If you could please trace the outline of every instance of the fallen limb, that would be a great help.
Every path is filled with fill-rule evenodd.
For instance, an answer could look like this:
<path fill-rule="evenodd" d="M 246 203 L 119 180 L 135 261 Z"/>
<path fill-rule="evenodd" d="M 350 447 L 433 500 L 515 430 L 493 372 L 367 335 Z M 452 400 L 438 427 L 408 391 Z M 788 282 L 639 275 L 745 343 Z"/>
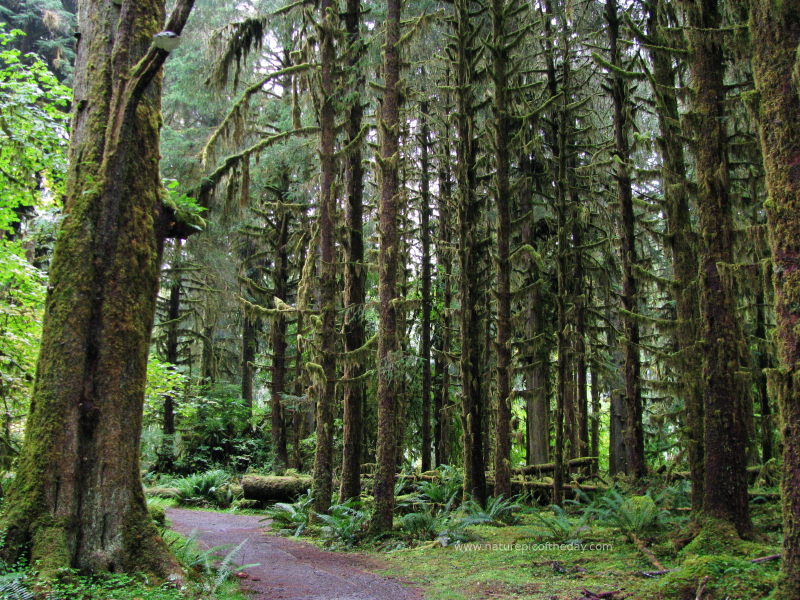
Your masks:
<path fill-rule="evenodd" d="M 664 570 L 663 566 L 652 551 L 646 546 L 645 542 L 632 533 L 630 533 L 629 537 L 641 552 L 646 556 L 653 566 L 660 570 Z"/>
<path fill-rule="evenodd" d="M 616 594 L 621 593 L 623 590 L 616 590 L 604 592 L 592 592 L 589 590 L 584 588 L 582 591 L 583 596 L 592 600 L 599 600 L 608 599 L 613 600 Z"/>

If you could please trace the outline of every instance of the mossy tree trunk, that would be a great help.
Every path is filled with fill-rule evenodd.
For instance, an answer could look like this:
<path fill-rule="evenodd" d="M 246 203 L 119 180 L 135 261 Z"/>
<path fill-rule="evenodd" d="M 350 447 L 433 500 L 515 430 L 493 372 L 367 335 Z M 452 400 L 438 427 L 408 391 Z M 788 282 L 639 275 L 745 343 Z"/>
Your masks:
<path fill-rule="evenodd" d="M 481 312 L 485 299 L 480 280 L 480 272 L 483 266 L 483 253 L 479 225 L 482 212 L 482 202 L 478 194 L 477 159 L 475 78 L 480 55 L 476 39 L 476 5 L 469 0 L 455 0 L 454 5 L 454 28 L 451 54 L 454 58 L 456 109 L 455 113 L 456 145 L 456 166 L 459 278 L 460 375 L 461 380 L 464 476 L 464 497 L 483 504 L 486 498 L 485 463 L 483 436 L 484 413 L 482 349 L 484 344 L 481 323 Z"/>
<path fill-rule="evenodd" d="M 705 467 L 703 509 L 707 515 L 733 523 L 740 535 L 748 535 L 752 529 L 748 505 L 746 467 L 747 427 L 745 408 L 750 402 L 749 386 L 743 375 L 745 350 L 742 332 L 736 313 L 736 304 L 731 275 L 723 270 L 733 263 L 733 220 L 730 192 L 726 118 L 725 59 L 720 28 L 722 21 L 717 0 L 692 0 L 686 2 L 689 26 L 687 33 L 691 53 L 690 66 L 693 83 L 693 102 L 691 120 L 693 127 L 698 195 L 698 208 L 701 239 L 698 257 L 704 364 L 703 369 Z"/>
<path fill-rule="evenodd" d="M 180 273 L 178 272 L 171 284 L 167 310 L 167 330 L 165 354 L 164 358 L 168 364 L 176 366 L 178 362 L 179 340 L 178 326 L 180 321 L 181 289 Z M 173 471 L 174 465 L 175 404 L 175 397 L 171 394 L 167 394 L 164 398 L 162 413 L 163 417 L 162 424 L 163 439 L 159 450 L 155 467 L 158 472 L 168 473 Z"/>
<path fill-rule="evenodd" d="M 5 503 L 1 527 L 7 531 L 5 554 L 14 555 L 29 547 L 32 559 L 45 574 L 66 566 L 86 571 L 146 571 L 164 576 L 177 568 L 148 515 L 140 480 L 139 451 L 146 367 L 158 285 L 161 250 L 164 238 L 177 233 L 174 222 L 160 199 L 159 150 L 161 67 L 168 53 L 151 47 L 152 36 L 163 27 L 164 0 L 143 0 L 118 4 L 97 0 L 82 0 L 78 6 L 79 40 L 75 70 L 74 105 L 65 216 L 58 238 L 52 265 L 36 381 L 17 475 Z M 180 0 L 167 27 L 179 34 L 194 2 Z"/>
<path fill-rule="evenodd" d="M 647 4 L 647 47 L 651 58 L 653 83 L 660 136 L 658 141 L 662 162 L 662 182 L 668 229 L 667 244 L 670 250 L 674 283 L 676 326 L 673 331 L 674 345 L 678 353 L 677 370 L 685 407 L 685 435 L 692 486 L 692 507 L 696 512 L 702 509 L 704 471 L 703 426 L 702 362 L 696 359 L 699 323 L 699 302 L 697 292 L 697 279 L 698 267 L 695 238 L 690 220 L 689 189 L 676 91 L 676 76 L 667 36 L 663 32 L 675 24 L 666 0 L 655 0 Z"/>
<path fill-rule="evenodd" d="M 422 367 L 421 391 L 422 395 L 422 433 L 421 466 L 423 473 L 431 468 L 431 297 L 431 243 L 430 220 L 431 206 L 429 173 L 430 163 L 429 156 L 430 134 L 428 124 L 428 103 L 423 101 L 420 105 L 420 133 L 419 137 L 420 151 L 420 223 L 422 252 L 421 261 L 421 301 L 420 348 Z"/>
<path fill-rule="evenodd" d="M 335 38 L 338 30 L 338 14 L 336 6 L 331 0 L 321 0 L 318 29 L 320 52 L 319 101 L 320 143 L 320 186 L 319 219 L 320 243 L 319 297 L 321 318 L 320 337 L 321 365 L 322 372 L 316 406 L 316 432 L 317 438 L 313 474 L 314 512 L 326 514 L 331 504 L 333 469 L 333 436 L 336 375 L 336 256 L 335 247 L 336 229 L 334 222 L 336 215 L 335 178 L 336 178 L 334 153 L 336 136 L 335 107 L 337 87 Z"/>
<path fill-rule="evenodd" d="M 635 478 L 644 476 L 646 471 L 642 417 L 641 371 L 639 349 L 640 335 L 638 323 L 635 316 L 638 312 L 638 284 L 634 271 L 637 262 L 635 220 L 631 179 L 628 164 L 630 160 L 630 145 L 628 140 L 629 116 L 627 83 L 621 74 L 623 67 L 619 49 L 619 18 L 616 0 L 607 0 L 605 13 L 609 41 L 610 63 L 615 70 L 609 74 L 613 109 L 614 137 L 614 176 L 617 186 L 617 195 L 620 208 L 620 237 L 623 284 L 622 294 L 625 359 L 624 375 L 625 385 L 626 424 L 624 429 L 627 473 Z"/>
<path fill-rule="evenodd" d="M 509 85 L 508 76 L 510 43 L 506 29 L 509 15 L 513 9 L 513 3 L 502 0 L 492 0 L 490 7 L 492 26 L 490 49 L 492 60 L 494 148 L 494 193 L 497 212 L 497 252 L 496 263 L 497 303 L 496 326 L 496 394 L 494 471 L 495 475 L 494 496 L 511 497 L 511 473 L 510 469 L 511 449 L 510 429 L 511 421 L 511 276 L 510 253 L 511 219 L 510 152 L 511 120 L 509 112 Z"/>
<path fill-rule="evenodd" d="M 285 414 L 282 399 L 286 387 L 287 359 L 287 337 L 288 323 L 286 315 L 279 311 L 274 314 L 270 331 L 270 341 L 272 356 L 270 396 L 272 449 L 274 454 L 273 471 L 280 473 L 288 464 L 288 458 Z M 273 272 L 273 291 L 275 298 L 288 302 L 289 268 L 288 252 L 290 212 L 283 207 L 276 220 L 275 256 Z M 283 185 L 281 190 L 286 190 L 287 186 Z M 289 184 L 284 179 L 283 184 Z"/>
<path fill-rule="evenodd" d="M 800 336 L 797 331 L 800 320 L 800 119 L 800 61 L 795 53 L 800 44 L 800 2 L 796 0 L 757 0 L 752 3 L 751 30 L 754 51 L 753 64 L 756 87 L 760 95 L 760 133 L 768 193 L 767 210 L 771 249 L 774 262 L 775 309 L 780 360 L 780 367 L 773 372 L 773 387 L 777 392 L 780 409 L 783 444 L 784 475 L 782 483 L 784 527 L 782 578 L 775 597 L 784 600 L 800 598 Z"/>
<path fill-rule="evenodd" d="M 448 447 L 448 419 L 446 411 L 450 408 L 450 363 L 449 354 L 451 346 L 451 329 L 450 306 L 452 302 L 452 243 L 451 203 L 452 185 L 450 159 L 451 146 L 448 126 L 446 123 L 440 137 L 442 146 L 440 149 L 438 209 L 439 215 L 439 234 L 437 242 L 437 265 L 439 284 L 441 288 L 441 313 L 437 322 L 439 346 L 436 363 L 439 387 L 435 395 L 435 419 L 434 440 L 436 465 L 447 464 L 449 460 Z M 446 100 L 445 109 L 450 105 Z M 450 83 L 446 77 L 445 84 Z"/>
<path fill-rule="evenodd" d="M 399 185 L 398 165 L 400 157 L 399 141 L 400 31 L 401 0 L 387 0 L 383 57 L 384 90 L 380 113 L 381 144 L 379 161 L 381 168 L 381 194 L 379 208 L 380 247 L 379 252 L 379 316 L 377 365 L 378 377 L 377 392 L 378 414 L 377 463 L 374 488 L 375 508 L 370 527 L 374 531 L 383 531 L 392 528 L 394 507 L 394 489 L 397 455 L 397 383 L 398 377 L 396 362 L 398 345 L 397 316 L 397 275 L 400 246 L 398 223 Z"/>
<path fill-rule="evenodd" d="M 361 145 L 357 142 L 361 134 L 363 111 L 362 103 L 363 77 L 358 64 L 364 52 L 359 29 L 361 0 L 348 0 L 346 13 L 344 18 L 348 39 L 349 68 L 355 81 L 355 98 L 349 109 L 347 127 L 347 145 L 354 144 L 346 158 L 347 194 L 346 223 L 348 232 L 346 248 L 347 259 L 344 274 L 344 340 L 346 352 L 353 352 L 365 344 L 365 319 L 364 314 L 366 271 L 364 263 L 363 216 L 363 174 Z M 343 367 L 344 390 L 343 395 L 343 452 L 341 481 L 339 497 L 341 501 L 361 495 L 360 471 L 363 439 L 362 433 L 365 396 L 362 378 L 365 370 L 361 360 L 347 361 Z"/>

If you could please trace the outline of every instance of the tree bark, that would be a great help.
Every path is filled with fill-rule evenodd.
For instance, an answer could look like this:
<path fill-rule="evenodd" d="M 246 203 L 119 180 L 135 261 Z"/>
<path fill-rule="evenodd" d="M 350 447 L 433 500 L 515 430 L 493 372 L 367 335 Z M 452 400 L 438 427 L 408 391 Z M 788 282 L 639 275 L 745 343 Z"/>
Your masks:
<path fill-rule="evenodd" d="M 784 600 L 800 598 L 800 375 L 800 340 L 797 327 L 800 320 L 800 122 L 797 117 L 800 112 L 800 64 L 795 54 L 800 41 L 800 2 L 796 0 L 759 0 L 752 3 L 751 26 L 754 53 L 753 64 L 756 87 L 761 96 L 759 114 L 761 146 L 764 161 L 768 199 L 766 203 L 771 250 L 774 263 L 775 308 L 780 367 L 773 371 L 772 382 L 780 406 L 784 469 L 782 488 L 784 528 L 782 577 L 775 597 Z"/>
<path fill-rule="evenodd" d="M 161 251 L 164 238 L 175 233 L 175 221 L 160 201 L 159 146 L 161 67 L 168 53 L 151 47 L 152 37 L 161 27 L 164 16 L 164 0 L 143 0 L 121 6 L 97 0 L 81 0 L 77 14 L 81 33 L 75 70 L 74 105 L 65 214 L 53 258 L 36 381 L 18 471 L 4 508 L 2 527 L 7 531 L 5 555 L 17 555 L 27 547 L 41 574 L 69 566 L 84 571 L 146 571 L 164 576 L 178 569 L 149 517 L 140 480 L 139 450 L 147 359 L 157 294 Z M 191 0 L 180 1 L 167 28 L 179 34 L 193 4 Z"/>
<path fill-rule="evenodd" d="M 483 410 L 481 350 L 483 346 L 480 310 L 484 300 L 479 276 L 483 260 L 478 228 L 481 212 L 481 201 L 477 194 L 477 142 L 475 138 L 475 59 L 477 51 L 475 44 L 475 26 L 469 0 L 456 0 L 454 25 L 456 110 L 455 116 L 457 137 L 456 152 L 456 164 L 459 276 L 459 323 L 461 340 L 460 363 L 462 410 L 464 475 L 464 496 L 483 504 L 486 498 L 485 461 L 483 446 Z"/>
<path fill-rule="evenodd" d="M 431 252 L 430 217 L 431 207 L 429 177 L 429 150 L 428 103 L 423 101 L 420 105 L 420 164 L 421 168 L 420 179 L 420 222 L 422 250 L 421 265 L 421 306 L 420 346 L 422 366 L 422 380 L 421 384 L 422 402 L 422 450 L 421 467 L 423 472 L 428 471 L 431 465 L 431 378 Z"/>
<path fill-rule="evenodd" d="M 749 535 L 752 529 L 748 506 L 746 466 L 747 431 L 744 406 L 750 402 L 749 384 L 738 371 L 743 371 L 744 342 L 736 311 L 736 304 L 731 278 L 723 273 L 724 265 L 733 264 L 733 221 L 730 195 L 726 121 L 725 60 L 720 36 L 706 33 L 720 27 L 722 22 L 717 0 L 693 0 L 687 2 L 689 29 L 687 33 L 691 51 L 690 65 L 694 91 L 692 120 L 694 124 L 696 170 L 698 186 L 698 206 L 701 240 L 699 256 L 701 313 L 704 344 L 704 428 L 705 462 L 703 507 L 706 514 L 733 523 L 740 535 Z"/>
<path fill-rule="evenodd" d="M 442 311 L 438 321 L 440 347 L 437 356 L 437 367 L 440 385 L 435 397 L 435 428 L 434 432 L 435 458 L 436 465 L 448 464 L 449 459 L 448 448 L 448 420 L 446 412 L 450 404 L 450 371 L 451 327 L 450 308 L 452 301 L 452 231 L 450 202 L 452 202 L 452 186 L 450 160 L 451 147 L 448 127 L 445 123 L 444 130 L 441 134 L 442 144 L 440 157 L 438 206 L 439 212 L 439 238 L 437 242 L 438 272 L 442 293 Z M 450 82 L 447 76 L 445 83 Z M 446 103 L 446 109 L 450 103 Z"/>
<path fill-rule="evenodd" d="M 399 248 L 398 214 L 399 192 L 398 164 L 400 159 L 399 142 L 399 108 L 400 62 L 399 49 L 401 0 L 386 0 L 385 40 L 383 53 L 384 87 L 380 121 L 381 139 L 380 157 L 381 173 L 381 193 L 379 209 L 380 246 L 379 253 L 379 297 L 380 301 L 378 339 L 378 389 L 377 394 L 378 414 L 377 463 L 374 488 L 375 510 L 369 527 L 376 532 L 391 529 L 394 509 L 394 488 L 397 454 L 397 365 L 397 276 Z"/>
<path fill-rule="evenodd" d="M 336 174 L 334 152 L 336 133 L 334 98 L 337 89 L 335 72 L 336 52 L 334 43 L 338 17 L 332 0 L 322 0 L 320 4 L 319 26 L 320 46 L 320 179 L 319 228 L 320 234 L 320 260 L 319 295 L 321 318 L 320 341 L 322 374 L 316 408 L 316 431 L 317 439 L 313 475 L 313 508 L 316 513 L 327 513 L 331 502 L 333 469 L 333 412 L 335 397 L 336 371 L 336 276 L 335 229 L 336 203 L 334 187 Z"/>
<path fill-rule="evenodd" d="M 622 318 L 625 337 L 625 392 L 624 399 L 626 407 L 625 441 L 627 473 L 635 478 L 642 478 L 646 473 L 642 419 L 642 406 L 639 347 L 639 326 L 633 314 L 638 313 L 637 282 L 633 271 L 637 261 L 636 245 L 635 218 L 633 206 L 632 185 L 628 167 L 630 156 L 628 137 L 628 94 L 623 76 L 616 72 L 610 74 L 613 108 L 614 134 L 615 179 L 617 183 L 617 193 L 621 211 L 621 234 L 620 238 L 623 279 L 622 304 L 625 312 Z M 616 0 L 606 0 L 606 16 L 610 48 L 610 64 L 617 69 L 623 70 L 618 46 L 619 20 Z"/>
<path fill-rule="evenodd" d="M 271 419 L 271 433 L 273 453 L 273 471 L 280 474 L 288 464 L 288 455 L 285 417 L 282 396 L 285 392 L 287 339 L 288 325 L 286 315 L 276 311 L 270 332 L 272 359 L 270 397 Z M 288 254 L 289 228 L 290 214 L 285 208 L 277 217 L 277 236 L 275 242 L 275 266 L 273 270 L 273 280 L 274 296 L 284 302 L 288 301 L 288 283 L 289 273 Z"/>
<path fill-rule="evenodd" d="M 647 35 L 648 49 L 653 65 L 653 80 L 660 134 L 659 144 L 662 160 L 662 183 L 668 228 L 667 243 L 670 249 L 673 272 L 677 326 L 672 334 L 680 358 L 677 364 L 685 408 L 686 443 L 692 484 L 692 509 L 699 512 L 702 508 L 704 474 L 702 368 L 701 362 L 696 359 L 697 333 L 699 326 L 699 306 L 696 281 L 698 270 L 696 247 L 690 217 L 689 190 L 675 87 L 676 79 L 672 56 L 668 50 L 669 42 L 661 31 L 675 24 L 667 20 L 668 7 L 664 0 L 655 0 L 648 5 Z"/>
<path fill-rule="evenodd" d="M 346 223 L 349 235 L 346 248 L 347 258 L 344 273 L 344 339 L 346 352 L 354 352 L 365 344 L 365 320 L 364 315 L 366 270 L 364 264 L 363 218 L 363 174 L 361 145 L 356 141 L 361 133 L 363 110 L 362 106 L 363 78 L 358 65 L 363 53 L 363 45 L 359 30 L 361 5 L 360 0 L 348 0 L 346 13 L 344 19 L 348 37 L 351 76 L 355 78 L 355 98 L 349 110 L 347 126 L 348 145 L 354 144 L 347 157 L 347 200 Z M 361 496 L 360 472 L 363 438 L 362 433 L 365 396 L 362 378 L 365 371 L 362 360 L 344 362 L 343 423 L 343 448 L 340 501 Z"/>
<path fill-rule="evenodd" d="M 511 497 L 510 464 L 511 443 L 510 434 L 511 412 L 511 386 L 510 379 L 511 359 L 510 342 L 511 328 L 510 240 L 511 230 L 511 203 L 509 142 L 511 127 L 508 103 L 508 42 L 506 34 L 506 26 L 509 7 L 506 0 L 492 0 L 490 11 L 492 20 L 492 42 L 490 47 L 492 56 L 492 76 L 494 96 L 493 114 L 495 162 L 494 193 L 497 210 L 497 250 L 496 273 L 497 284 L 496 347 L 497 359 L 496 368 L 495 463 L 495 483 L 494 496 Z"/>

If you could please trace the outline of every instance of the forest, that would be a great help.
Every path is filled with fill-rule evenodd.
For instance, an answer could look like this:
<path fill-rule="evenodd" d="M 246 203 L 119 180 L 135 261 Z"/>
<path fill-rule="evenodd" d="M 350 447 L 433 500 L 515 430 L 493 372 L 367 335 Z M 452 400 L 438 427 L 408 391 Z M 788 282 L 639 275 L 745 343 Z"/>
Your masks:
<path fill-rule="evenodd" d="M 0 0 L 0 600 L 489 599 L 800 600 L 800 0 Z"/>

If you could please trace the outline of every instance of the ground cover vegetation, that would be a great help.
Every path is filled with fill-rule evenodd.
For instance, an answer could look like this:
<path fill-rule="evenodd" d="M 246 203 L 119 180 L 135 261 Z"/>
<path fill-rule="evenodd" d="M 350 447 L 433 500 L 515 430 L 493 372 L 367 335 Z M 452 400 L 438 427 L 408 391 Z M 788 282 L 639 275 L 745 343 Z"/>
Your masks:
<path fill-rule="evenodd" d="M 800 3 L 796 0 L 479 1 L 263 0 L 130 1 L 0 0 L 0 532 L 0 593 L 12 598 L 235 598 L 235 548 L 209 553 L 163 529 L 168 506 L 259 512 L 275 531 L 343 551 L 371 552 L 385 560 L 387 572 L 417 583 L 432 598 L 800 598 L 800 410 L 798 368 L 800 180 Z M 153 42 L 164 28 L 181 37 L 173 52 Z"/>

